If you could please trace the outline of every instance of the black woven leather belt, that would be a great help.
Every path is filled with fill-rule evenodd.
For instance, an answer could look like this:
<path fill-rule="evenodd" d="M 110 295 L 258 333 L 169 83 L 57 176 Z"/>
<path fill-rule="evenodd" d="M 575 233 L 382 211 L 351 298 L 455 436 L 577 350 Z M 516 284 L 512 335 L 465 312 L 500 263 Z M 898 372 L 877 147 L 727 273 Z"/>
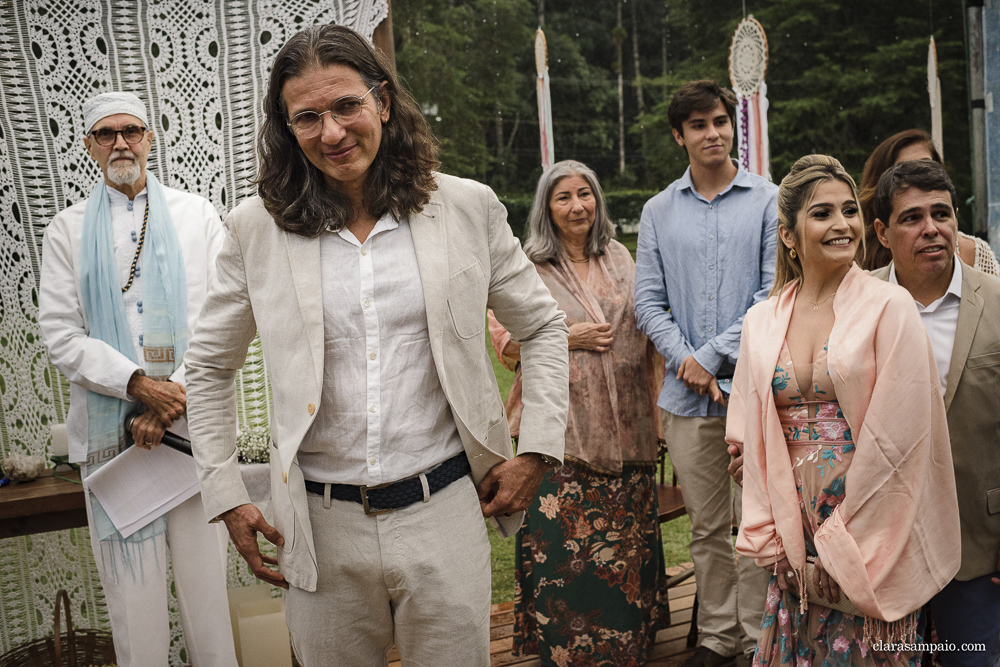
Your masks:
<path fill-rule="evenodd" d="M 330 484 L 330 496 L 335 499 L 356 502 L 362 504 L 367 515 L 380 514 L 408 506 L 424 499 L 423 488 L 418 474 L 393 482 L 372 486 L 364 485 Z M 423 473 L 427 480 L 430 495 L 472 472 L 464 450 L 428 472 Z M 305 487 L 307 492 L 323 496 L 326 484 L 305 480 Z"/>

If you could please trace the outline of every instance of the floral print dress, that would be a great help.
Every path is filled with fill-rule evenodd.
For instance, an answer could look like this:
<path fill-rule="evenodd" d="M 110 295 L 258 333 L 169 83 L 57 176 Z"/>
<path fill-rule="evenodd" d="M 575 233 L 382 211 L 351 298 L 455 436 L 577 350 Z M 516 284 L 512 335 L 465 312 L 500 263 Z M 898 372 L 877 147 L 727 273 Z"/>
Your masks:
<path fill-rule="evenodd" d="M 812 539 L 817 530 L 844 498 L 846 477 L 855 449 L 850 427 L 840 409 L 827 365 L 827 346 L 814 360 L 810 385 L 805 392 L 800 391 L 787 345 L 783 343 L 772 382 L 777 411 L 785 435 L 799 499 L 807 556 L 818 556 Z M 782 592 L 773 576 L 768 589 L 761 636 L 753 662 L 754 667 L 788 665 L 799 667 L 858 667 L 919 666 L 920 654 L 906 653 L 887 654 L 871 651 L 863 641 L 864 618 L 824 607 L 811 600 L 805 612 L 801 614 L 798 596 L 790 592 Z"/>
<path fill-rule="evenodd" d="M 591 470 L 580 462 L 568 459 L 567 464 L 547 473 L 516 540 L 514 656 L 538 654 L 543 665 L 562 667 L 642 667 L 658 630 L 669 626 L 668 594 L 658 516 L 658 504 L 654 464 L 624 463 L 621 475 L 607 475 Z"/>

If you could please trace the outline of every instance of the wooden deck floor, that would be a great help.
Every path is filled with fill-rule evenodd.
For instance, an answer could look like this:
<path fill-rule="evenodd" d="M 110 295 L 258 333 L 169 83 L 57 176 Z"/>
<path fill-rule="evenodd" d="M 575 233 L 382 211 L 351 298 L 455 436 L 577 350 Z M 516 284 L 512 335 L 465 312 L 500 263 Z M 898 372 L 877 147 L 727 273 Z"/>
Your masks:
<path fill-rule="evenodd" d="M 681 584 L 670 590 L 671 626 L 658 632 L 654 646 L 650 652 L 647 667 L 677 667 L 694 651 L 686 646 L 686 638 L 689 630 L 696 586 L 695 579 L 691 577 Z M 537 656 L 520 657 L 516 658 L 511 655 L 513 640 L 513 602 L 493 605 L 491 620 L 491 667 L 540 667 L 541 663 Z M 395 649 L 390 654 L 389 667 L 400 667 L 399 656 Z M 677 574 L 685 569 L 685 564 L 672 568 L 668 568 L 668 577 Z"/>

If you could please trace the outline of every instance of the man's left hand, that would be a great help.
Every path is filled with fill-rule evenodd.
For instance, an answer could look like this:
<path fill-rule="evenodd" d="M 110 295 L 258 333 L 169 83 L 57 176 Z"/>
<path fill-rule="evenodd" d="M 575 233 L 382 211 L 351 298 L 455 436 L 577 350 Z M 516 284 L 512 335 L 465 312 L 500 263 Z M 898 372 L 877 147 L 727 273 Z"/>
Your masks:
<path fill-rule="evenodd" d="M 997 568 L 998 572 L 998 576 L 995 576 L 991 577 L 991 579 L 992 583 L 998 586 L 1000 586 L 1000 556 L 998 556 L 998 566 Z"/>
<path fill-rule="evenodd" d="M 538 453 L 524 453 L 491 468 L 478 486 L 478 493 L 482 512 L 485 517 L 492 517 L 498 515 L 507 515 L 526 510 L 537 495 L 538 489 L 545 474 L 551 467 Z"/>
<path fill-rule="evenodd" d="M 727 451 L 733 458 L 728 467 L 728 471 L 736 484 L 742 487 L 743 475 L 743 455 L 739 448 L 735 445 L 729 445 Z"/>
<path fill-rule="evenodd" d="M 702 367 L 695 359 L 692 354 L 683 360 L 678 371 L 676 379 L 683 380 L 686 387 L 700 395 L 705 395 L 709 390 L 709 386 L 714 378 L 714 376 Z"/>
<path fill-rule="evenodd" d="M 147 411 L 140 414 L 135 417 L 132 423 L 131 433 L 136 446 L 149 450 L 153 447 L 161 444 L 161 440 L 166 430 L 166 426 L 151 412 Z"/>

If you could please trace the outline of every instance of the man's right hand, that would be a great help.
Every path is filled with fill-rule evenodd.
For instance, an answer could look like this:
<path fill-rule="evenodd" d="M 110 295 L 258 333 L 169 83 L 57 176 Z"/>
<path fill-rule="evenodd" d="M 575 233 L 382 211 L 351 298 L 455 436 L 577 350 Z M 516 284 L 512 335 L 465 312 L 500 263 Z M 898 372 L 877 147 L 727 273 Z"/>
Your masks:
<path fill-rule="evenodd" d="M 131 431 L 135 445 L 143 449 L 150 450 L 154 446 L 159 446 L 166 431 L 166 429 L 161 421 L 150 412 L 145 412 L 136 416 L 133 421 Z"/>
<path fill-rule="evenodd" d="M 170 427 L 174 421 L 182 416 L 186 409 L 186 392 L 183 386 L 175 382 L 154 380 L 137 372 L 130 378 L 127 388 L 127 393 L 144 404 L 150 412 L 160 420 L 166 427 Z"/>
<path fill-rule="evenodd" d="M 706 370 L 695 360 L 694 355 L 690 355 L 682 361 L 677 374 L 676 379 L 683 381 L 686 387 L 700 395 L 704 395 L 710 392 L 710 386 L 715 376 Z M 716 384 L 715 391 L 721 393 Z M 719 400 L 714 394 L 712 399 Z"/>
<path fill-rule="evenodd" d="M 268 541 L 280 547 L 285 543 L 279 531 L 266 522 L 257 507 L 252 504 L 245 504 L 236 507 L 220 515 L 228 530 L 232 541 L 257 578 L 267 583 L 287 590 L 289 585 L 280 571 L 266 566 L 279 564 L 277 560 L 261 553 L 257 540 L 257 533 L 261 532 Z"/>

